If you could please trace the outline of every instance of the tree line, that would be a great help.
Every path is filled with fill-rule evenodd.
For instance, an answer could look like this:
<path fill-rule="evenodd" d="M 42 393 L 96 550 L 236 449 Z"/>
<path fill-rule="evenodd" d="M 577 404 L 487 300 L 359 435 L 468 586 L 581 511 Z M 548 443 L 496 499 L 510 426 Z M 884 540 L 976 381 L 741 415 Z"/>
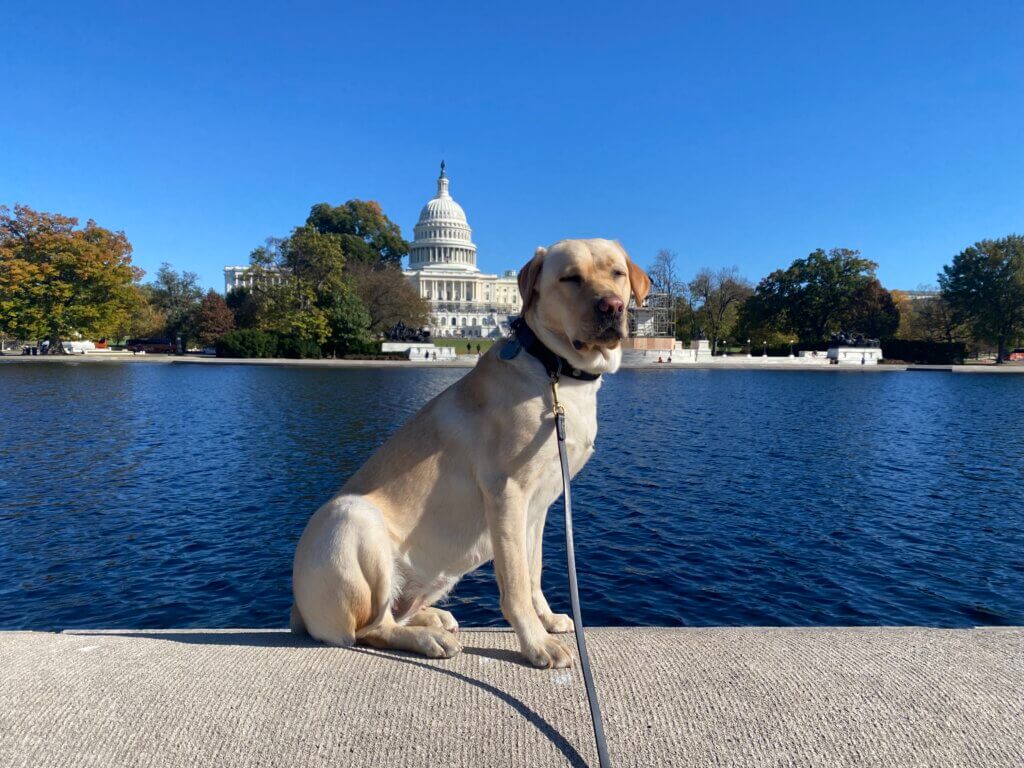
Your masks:
<path fill-rule="evenodd" d="M 195 272 L 179 272 L 165 262 L 149 282 L 131 260 L 132 248 L 124 233 L 103 229 L 91 220 L 82 228 L 75 218 L 35 211 L 27 206 L 0 207 L 0 334 L 14 340 L 48 340 L 51 353 L 61 352 L 61 341 L 76 338 L 162 338 L 188 348 L 216 346 L 223 351 L 249 356 L 255 349 L 261 354 L 313 357 L 374 352 L 379 334 L 401 321 L 414 328 L 426 325 L 430 309 L 400 272 L 409 245 L 376 202 L 353 200 L 339 206 L 315 204 L 305 222 L 283 238 L 271 238 L 251 252 L 252 287 L 231 291 L 225 298 L 212 289 L 204 292 Z"/>
<path fill-rule="evenodd" d="M 713 352 L 738 348 L 787 348 L 790 344 L 812 349 L 824 347 L 834 333 L 847 332 L 885 341 L 917 342 L 924 345 L 968 345 L 975 351 L 994 350 L 1001 363 L 1010 348 L 1024 340 L 1024 236 L 1010 235 L 1001 239 L 979 241 L 955 256 L 937 276 L 938 286 L 916 292 L 885 289 L 876 276 L 878 264 L 847 248 L 818 249 L 782 269 L 775 270 L 754 285 L 734 267 L 716 270 L 702 268 L 688 281 L 680 277 L 677 253 L 661 249 L 648 269 L 654 292 L 663 296 L 673 319 L 677 338 L 686 341 L 702 336 L 708 339 Z"/>
<path fill-rule="evenodd" d="M 400 272 L 409 244 L 376 202 L 352 200 L 338 206 L 315 204 L 306 220 L 284 238 L 271 238 L 251 252 L 252 288 L 231 291 L 226 298 L 200 287 L 198 275 L 164 264 L 149 282 L 132 262 L 132 247 L 124 233 L 105 229 L 90 220 L 81 228 L 76 218 L 33 210 L 25 205 L 0 206 L 0 337 L 17 340 L 49 340 L 51 352 L 60 352 L 62 340 L 80 338 L 180 337 L 185 346 L 218 346 L 225 352 L 310 356 L 372 353 L 382 333 L 399 322 L 421 328 L 429 319 L 429 307 Z M 747 346 L 782 347 L 792 343 L 811 348 L 825 344 L 833 333 L 844 331 L 884 340 L 898 339 L 938 344 L 970 344 L 976 349 L 994 349 L 1001 362 L 1010 347 L 1024 340 L 1024 237 L 1012 235 L 996 240 L 982 240 L 960 252 L 940 271 L 935 295 L 912 300 L 909 293 L 884 289 L 876 275 L 878 265 L 850 248 L 819 249 L 752 284 L 735 269 L 700 269 L 689 281 L 681 277 L 675 252 L 660 250 L 649 269 L 655 291 L 670 310 L 677 337 L 686 341 L 703 333 L 715 350 Z"/>
<path fill-rule="evenodd" d="M 240 330 L 222 342 L 218 353 L 250 357 L 258 347 L 260 354 L 272 355 L 275 339 L 279 355 L 283 344 L 294 357 L 311 357 L 374 353 L 381 335 L 400 321 L 411 327 L 423 327 L 429 320 L 429 306 L 401 273 L 401 262 L 410 248 L 398 228 L 374 201 L 351 200 L 337 207 L 324 203 L 313 206 L 305 223 L 293 229 L 287 238 L 271 238 L 250 253 L 252 287 L 231 290 L 226 301 Z"/>

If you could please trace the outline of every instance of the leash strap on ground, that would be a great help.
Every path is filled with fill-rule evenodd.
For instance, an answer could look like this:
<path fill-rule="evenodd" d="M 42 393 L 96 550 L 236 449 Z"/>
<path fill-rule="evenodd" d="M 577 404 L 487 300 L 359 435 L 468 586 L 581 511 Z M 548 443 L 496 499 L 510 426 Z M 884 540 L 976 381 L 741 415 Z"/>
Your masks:
<path fill-rule="evenodd" d="M 598 754 L 600 768 L 612 768 L 605 737 L 600 707 L 590 665 L 585 639 L 578 592 L 574 550 L 570 480 L 570 471 L 566 443 L 566 430 L 564 409 L 558 398 L 558 375 L 552 375 L 551 380 L 558 449 L 561 467 L 564 495 L 566 550 L 570 597 L 575 633 L 591 716 Z"/>

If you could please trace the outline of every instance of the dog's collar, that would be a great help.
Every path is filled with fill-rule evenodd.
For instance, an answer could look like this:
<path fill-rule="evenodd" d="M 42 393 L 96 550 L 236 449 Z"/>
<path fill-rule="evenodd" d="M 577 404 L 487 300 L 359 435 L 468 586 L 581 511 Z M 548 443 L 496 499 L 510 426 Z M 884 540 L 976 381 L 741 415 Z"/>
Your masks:
<path fill-rule="evenodd" d="M 593 381 L 599 379 L 602 375 L 587 372 L 573 366 L 569 361 L 555 353 L 543 344 L 526 322 L 523 317 L 518 317 L 511 324 L 513 335 L 501 351 L 500 356 L 506 360 L 511 360 L 523 349 L 541 362 L 549 375 L 553 378 L 562 376 L 583 381 Z"/>

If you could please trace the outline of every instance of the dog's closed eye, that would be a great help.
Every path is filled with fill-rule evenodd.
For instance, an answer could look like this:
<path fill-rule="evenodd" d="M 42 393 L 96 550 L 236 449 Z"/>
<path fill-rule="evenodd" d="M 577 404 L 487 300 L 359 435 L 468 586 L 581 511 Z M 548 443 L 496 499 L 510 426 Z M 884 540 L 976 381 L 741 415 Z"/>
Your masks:
<path fill-rule="evenodd" d="M 560 278 L 560 282 L 571 282 L 577 284 L 582 284 L 582 279 L 580 275 L 576 274 L 577 275 L 570 275 L 564 276 Z"/>

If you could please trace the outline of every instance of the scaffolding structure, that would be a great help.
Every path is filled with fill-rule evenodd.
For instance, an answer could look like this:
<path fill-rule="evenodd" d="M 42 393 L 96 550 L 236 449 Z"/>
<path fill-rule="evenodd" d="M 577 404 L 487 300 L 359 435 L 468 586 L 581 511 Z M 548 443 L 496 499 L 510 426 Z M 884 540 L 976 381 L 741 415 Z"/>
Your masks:
<path fill-rule="evenodd" d="M 654 337 L 675 339 L 675 327 L 672 296 L 666 293 L 650 293 L 643 307 L 638 307 L 632 297 L 627 309 L 628 314 L 629 332 L 630 337 L 650 338 Z"/>

